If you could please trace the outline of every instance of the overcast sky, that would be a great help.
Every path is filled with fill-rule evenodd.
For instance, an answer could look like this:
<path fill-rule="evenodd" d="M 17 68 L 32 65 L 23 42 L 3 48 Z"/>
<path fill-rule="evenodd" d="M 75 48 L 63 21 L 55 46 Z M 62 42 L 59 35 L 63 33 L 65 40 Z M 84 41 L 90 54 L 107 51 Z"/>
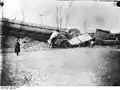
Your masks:
<path fill-rule="evenodd" d="M 71 6 L 71 8 L 70 5 L 70 1 L 58 0 L 60 1 L 52 0 L 4 0 L 5 4 L 4 9 L 4 17 L 20 20 L 23 20 L 23 15 L 25 20 L 25 21 L 40 24 L 54 26 L 56 26 L 56 18 L 57 14 L 56 11 L 56 6 L 62 6 L 61 11 L 62 23 L 62 27 L 65 27 L 66 23 L 66 18 L 67 14 L 69 14 L 67 27 L 70 28 L 77 28 L 83 31 L 83 29 L 84 27 L 86 31 L 92 31 L 98 28 L 110 30 L 112 32 L 119 32 L 120 26 L 120 9 L 110 2 L 94 2 L 97 0 L 73 0 Z M 111 0 L 101 0 L 104 1 L 113 1 Z M 70 8 L 68 10 L 68 8 L 69 6 Z M 22 13 L 23 12 L 25 13 Z"/>

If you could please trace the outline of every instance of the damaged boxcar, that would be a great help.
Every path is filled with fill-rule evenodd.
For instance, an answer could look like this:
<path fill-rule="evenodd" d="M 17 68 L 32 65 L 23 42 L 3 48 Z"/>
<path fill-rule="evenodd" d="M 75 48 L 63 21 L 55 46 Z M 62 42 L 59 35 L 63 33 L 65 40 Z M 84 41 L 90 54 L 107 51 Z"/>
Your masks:
<path fill-rule="evenodd" d="M 119 41 L 117 37 L 109 31 L 100 29 L 96 29 L 95 38 L 95 44 L 98 45 L 118 45 L 119 43 Z"/>

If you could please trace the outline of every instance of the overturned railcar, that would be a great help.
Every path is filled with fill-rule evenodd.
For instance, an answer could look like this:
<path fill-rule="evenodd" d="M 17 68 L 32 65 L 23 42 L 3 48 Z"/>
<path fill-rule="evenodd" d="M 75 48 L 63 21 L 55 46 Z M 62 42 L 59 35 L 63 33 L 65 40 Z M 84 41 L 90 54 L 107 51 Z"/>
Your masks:
<path fill-rule="evenodd" d="M 90 46 L 91 42 L 92 39 L 93 41 L 93 38 L 88 34 L 87 33 L 79 35 L 80 36 L 76 36 L 72 38 L 70 38 L 71 36 L 67 33 L 65 34 L 60 34 L 52 40 L 52 47 L 55 48 L 68 48 L 81 47 Z"/>

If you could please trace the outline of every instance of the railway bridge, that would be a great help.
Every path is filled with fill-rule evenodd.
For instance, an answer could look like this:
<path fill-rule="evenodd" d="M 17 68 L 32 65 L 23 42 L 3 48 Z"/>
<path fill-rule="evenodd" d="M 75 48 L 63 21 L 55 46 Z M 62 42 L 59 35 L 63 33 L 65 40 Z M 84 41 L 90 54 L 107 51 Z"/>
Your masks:
<path fill-rule="evenodd" d="M 0 32 L 0 34 L 5 35 L 11 35 L 17 37 L 21 37 L 21 38 L 25 37 L 29 37 L 33 39 L 45 42 L 48 40 L 52 32 L 58 28 L 55 27 L 45 26 L 37 24 L 29 23 L 21 21 L 15 20 L 4 18 L 3 17 L 0 21 L 0 27 L 1 25 L 0 29 L 1 27 Z M 63 30 L 65 29 L 60 29 Z"/>

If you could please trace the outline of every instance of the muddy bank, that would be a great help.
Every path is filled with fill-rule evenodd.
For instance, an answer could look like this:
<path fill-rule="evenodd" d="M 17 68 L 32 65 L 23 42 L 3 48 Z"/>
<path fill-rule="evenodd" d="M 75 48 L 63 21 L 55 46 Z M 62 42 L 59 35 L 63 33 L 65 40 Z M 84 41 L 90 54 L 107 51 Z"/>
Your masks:
<path fill-rule="evenodd" d="M 42 49 L 48 48 L 48 44 L 47 43 L 36 40 L 30 39 L 32 38 L 25 37 L 23 38 L 21 38 L 20 41 L 21 51 L 24 52 L 34 51 L 38 51 Z M 15 45 L 16 41 L 17 38 L 13 36 L 0 36 L 0 42 L 1 40 L 0 48 L 0 52 L 10 52 L 8 53 L 13 52 L 14 52 Z"/>

